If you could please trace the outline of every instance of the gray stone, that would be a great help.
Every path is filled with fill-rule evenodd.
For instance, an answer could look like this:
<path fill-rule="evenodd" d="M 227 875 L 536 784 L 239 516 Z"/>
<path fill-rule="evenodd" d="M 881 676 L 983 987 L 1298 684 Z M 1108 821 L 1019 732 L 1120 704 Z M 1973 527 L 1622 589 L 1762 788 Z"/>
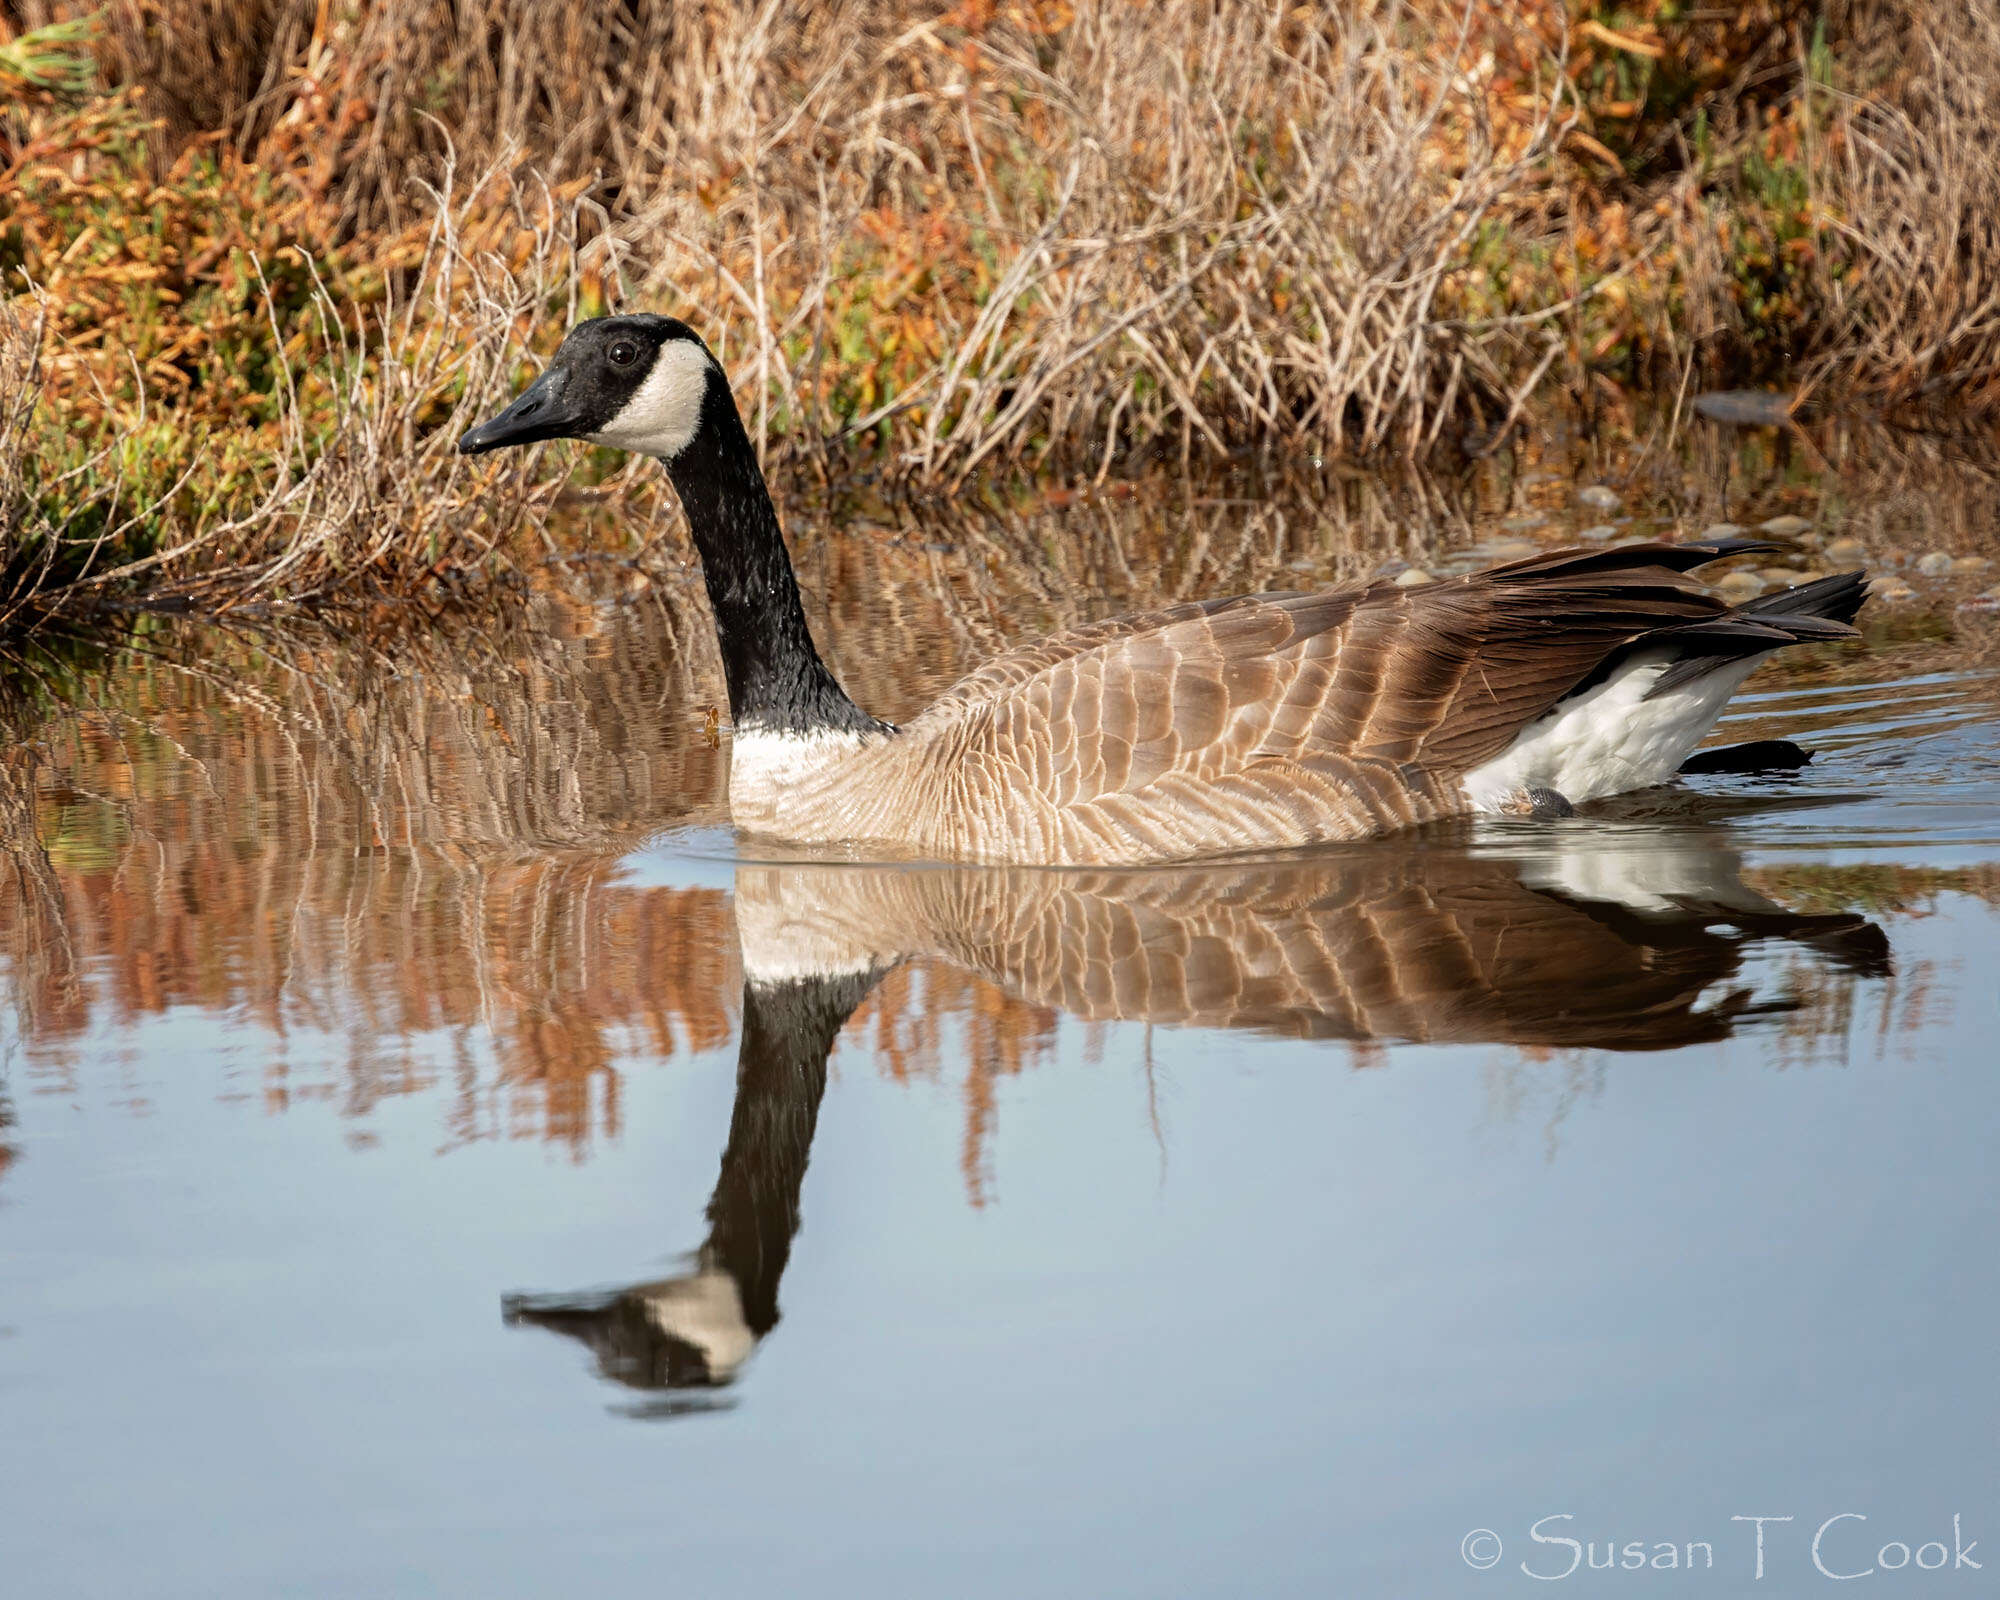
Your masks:
<path fill-rule="evenodd" d="M 1620 505 L 1620 498 L 1616 492 L 1603 485 L 1591 485 L 1578 490 L 1576 497 L 1578 503 L 1589 508 L 1607 511 L 1615 509 Z"/>

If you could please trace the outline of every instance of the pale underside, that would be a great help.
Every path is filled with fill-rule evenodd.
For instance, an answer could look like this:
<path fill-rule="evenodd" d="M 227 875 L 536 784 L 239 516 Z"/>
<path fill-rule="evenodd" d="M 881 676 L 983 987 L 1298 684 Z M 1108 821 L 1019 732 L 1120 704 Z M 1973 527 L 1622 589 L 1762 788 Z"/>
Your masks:
<path fill-rule="evenodd" d="M 1412 590 L 1386 584 L 1197 604 L 1083 627 L 1009 653 L 978 669 L 896 733 L 793 736 L 739 729 L 732 764 L 732 816 L 745 830 L 792 840 L 886 847 L 932 858 L 1088 865 L 1181 859 L 1363 838 L 1483 807 L 1507 807 L 1530 788 L 1558 788 L 1573 802 L 1666 781 L 1707 730 L 1755 656 L 1719 661 L 1722 672 L 1647 698 L 1674 648 L 1654 636 L 1730 629 L 1735 615 L 1709 593 L 1637 550 L 1534 560 Z"/>

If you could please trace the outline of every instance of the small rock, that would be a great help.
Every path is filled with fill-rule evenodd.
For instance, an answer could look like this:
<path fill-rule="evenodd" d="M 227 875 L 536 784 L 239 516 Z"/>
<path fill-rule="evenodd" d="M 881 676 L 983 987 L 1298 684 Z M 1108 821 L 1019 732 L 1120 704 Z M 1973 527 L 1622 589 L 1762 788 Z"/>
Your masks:
<path fill-rule="evenodd" d="M 1620 498 L 1615 491 L 1603 485 L 1591 485 L 1578 490 L 1576 497 L 1578 503 L 1589 508 L 1607 511 L 1615 509 L 1620 505 Z"/>
<path fill-rule="evenodd" d="M 1525 530 L 1544 526 L 1550 520 L 1546 513 L 1532 512 L 1518 515 L 1505 519 L 1502 526 L 1510 530 Z"/>
<path fill-rule="evenodd" d="M 1783 426 L 1789 423 L 1796 403 L 1794 397 L 1788 394 L 1750 390 L 1703 392 L 1692 401 L 1695 412 L 1717 422 L 1737 426 Z"/>
<path fill-rule="evenodd" d="M 1795 515 L 1779 515 L 1766 520 L 1759 525 L 1759 531 L 1782 538 L 1795 538 L 1812 530 L 1813 525 L 1809 519 Z"/>
<path fill-rule="evenodd" d="M 1581 530 L 1574 536 L 1579 540 L 1593 542 L 1607 541 L 1616 537 L 1619 531 L 1614 525 L 1608 523 L 1595 525 Z"/>
<path fill-rule="evenodd" d="M 2000 586 L 1996 586 L 1975 597 L 1961 602 L 1956 609 L 1962 612 L 1972 612 L 1991 613 L 2000 612 Z"/>
<path fill-rule="evenodd" d="M 1396 576 L 1394 583 L 1400 587 L 1412 587 L 1434 581 L 1428 572 L 1420 568 L 1410 567 Z"/>
<path fill-rule="evenodd" d="M 1780 567 L 1757 568 L 1758 575 L 1774 586 L 1787 587 L 1795 585 L 1803 580 L 1804 574 L 1796 569 Z"/>
<path fill-rule="evenodd" d="M 1869 597 L 1888 603 L 1902 603 L 1915 597 L 1915 590 L 1906 582 L 1899 578 L 1890 577 L 1870 584 Z"/>
<path fill-rule="evenodd" d="M 1482 552 L 1495 562 L 1509 561 L 1537 554 L 1541 548 L 1531 541 L 1518 539 L 1496 541 L 1486 546 Z"/>
<path fill-rule="evenodd" d="M 1744 530 L 1741 525 L 1730 522 L 1719 522 L 1704 529 L 1700 536 L 1704 540 L 1717 540 L 1733 538 L 1741 535 Z"/>
<path fill-rule="evenodd" d="M 1765 580 L 1756 573 L 1748 570 L 1737 570 L 1724 575 L 1715 585 L 1718 592 L 1733 600 L 1752 598 L 1762 593 L 1767 586 Z"/>
<path fill-rule="evenodd" d="M 1991 559 L 1978 556 L 1962 556 L 1954 559 L 1952 566 L 1952 572 L 1960 574 L 1967 574 L 1987 571 L 1992 565 Z"/>
<path fill-rule="evenodd" d="M 1921 574 L 1927 576 L 1942 576 L 1950 573 L 1953 568 L 1953 558 L 1949 553 L 1941 551 L 1933 551 L 1925 554 L 1916 563 L 1916 570 Z"/>
<path fill-rule="evenodd" d="M 1865 564 L 1867 557 L 1866 549 L 1860 540 L 1849 536 L 1836 539 L 1825 548 L 1825 555 L 1828 561 L 1836 567 L 1850 566 L 1859 563 Z"/>

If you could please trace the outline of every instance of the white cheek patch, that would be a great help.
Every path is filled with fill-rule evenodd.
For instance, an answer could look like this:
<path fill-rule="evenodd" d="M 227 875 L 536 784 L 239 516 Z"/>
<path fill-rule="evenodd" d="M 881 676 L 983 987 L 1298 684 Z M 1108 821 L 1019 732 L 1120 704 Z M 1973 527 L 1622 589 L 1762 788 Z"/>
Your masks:
<path fill-rule="evenodd" d="M 643 453 L 666 459 L 677 455 L 692 439 L 699 426 L 710 373 L 717 370 L 709 356 L 695 343 L 675 338 L 661 348 L 650 372 L 628 401 L 601 431 L 586 436 L 591 443 Z"/>

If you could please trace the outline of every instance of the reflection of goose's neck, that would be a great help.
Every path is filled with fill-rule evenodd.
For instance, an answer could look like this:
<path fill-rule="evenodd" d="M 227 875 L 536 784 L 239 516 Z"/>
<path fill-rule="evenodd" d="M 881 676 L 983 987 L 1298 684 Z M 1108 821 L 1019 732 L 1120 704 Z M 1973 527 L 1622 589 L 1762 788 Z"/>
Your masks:
<path fill-rule="evenodd" d="M 828 980 L 805 979 L 774 984 L 745 983 L 736 1099 L 718 1181 L 708 1207 L 710 1234 L 699 1256 L 703 1269 L 725 1271 L 737 1287 L 744 1324 L 759 1339 L 777 1322 L 777 1289 L 799 1221 L 798 1202 L 825 1083 L 827 1062 L 835 1036 L 876 981 L 871 971 Z"/>
<path fill-rule="evenodd" d="M 778 1287 L 799 1222 L 799 1200 L 834 1038 L 877 976 L 867 971 L 833 979 L 745 984 L 735 1103 L 721 1168 L 707 1211 L 710 1229 L 692 1271 L 605 1294 L 508 1297 L 507 1316 L 570 1334 L 591 1346 L 605 1375 L 639 1389 L 673 1389 L 728 1384 L 778 1319 Z"/>

